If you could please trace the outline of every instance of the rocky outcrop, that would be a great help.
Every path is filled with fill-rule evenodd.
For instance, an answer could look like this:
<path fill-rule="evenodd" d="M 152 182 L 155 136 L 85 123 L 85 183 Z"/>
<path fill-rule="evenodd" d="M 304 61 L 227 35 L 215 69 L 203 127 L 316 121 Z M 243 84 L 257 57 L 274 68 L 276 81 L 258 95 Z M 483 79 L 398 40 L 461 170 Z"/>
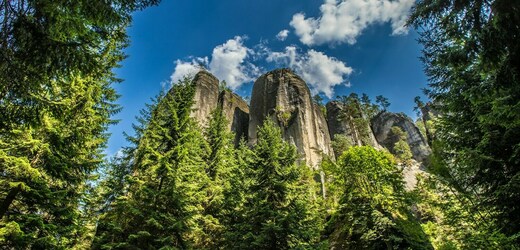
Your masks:
<path fill-rule="evenodd" d="M 303 80 L 289 69 L 279 69 L 264 74 L 254 83 L 250 107 L 240 96 L 226 90 L 219 93 L 219 81 L 216 77 L 204 70 L 196 74 L 193 80 L 195 87 L 194 104 L 191 116 L 195 118 L 202 127 L 207 127 L 212 110 L 220 106 L 229 123 L 229 130 L 235 133 L 234 141 L 236 146 L 242 138 L 246 138 L 250 144 L 256 143 L 257 130 L 266 118 L 273 119 L 280 126 L 284 139 L 296 146 L 301 157 L 301 161 L 312 167 L 317 167 L 322 158 L 323 154 L 334 156 L 330 142 L 337 134 L 343 134 L 349 139 L 351 145 L 366 145 L 381 149 L 381 145 L 387 148 L 392 148 L 392 141 L 389 135 L 391 127 L 398 126 L 407 134 L 407 140 L 415 160 L 423 162 L 430 153 L 430 148 L 414 123 L 406 115 L 384 112 L 379 114 L 369 122 L 357 102 L 345 103 L 337 101 L 330 102 L 326 105 L 327 117 L 325 118 L 319 105 L 315 104 L 312 100 L 308 86 Z"/>
<path fill-rule="evenodd" d="M 340 102 L 338 101 L 332 101 L 326 104 L 327 114 L 327 122 L 331 138 L 333 140 L 335 135 L 342 134 L 346 136 L 349 140 L 351 145 L 356 146 L 371 146 L 376 148 L 380 148 L 376 140 L 370 126 L 370 122 L 363 114 L 359 105 L 354 103 L 350 109 Z"/>
<path fill-rule="evenodd" d="M 428 145 L 425 138 L 421 134 L 419 129 L 410 118 L 403 114 L 399 114 L 388 112 L 382 112 L 372 119 L 372 129 L 379 144 L 389 149 L 393 147 L 390 132 L 391 128 L 394 126 L 398 127 L 407 134 L 407 142 L 409 145 L 414 159 L 421 162 L 424 161 L 431 152 L 431 150 Z"/>
<path fill-rule="evenodd" d="M 193 109 L 191 113 L 191 117 L 195 118 L 199 123 L 200 127 L 204 127 L 208 125 L 211 112 L 216 108 L 218 104 L 219 94 L 219 80 L 215 76 L 204 70 L 200 70 L 194 77 L 192 82 L 195 86 L 195 90 L 194 101 Z"/>
<path fill-rule="evenodd" d="M 224 115 L 229 123 L 228 128 L 235 133 L 234 143 L 237 147 L 242 137 L 247 141 L 249 118 L 249 108 L 246 102 L 239 96 L 227 90 L 225 90 L 220 93 L 218 101 L 219 105 L 222 109 Z"/>
<path fill-rule="evenodd" d="M 248 133 L 249 141 L 252 144 L 256 143 L 258 127 L 262 125 L 264 120 L 269 118 L 277 122 L 281 128 L 284 139 L 296 146 L 303 160 L 311 167 L 316 167 L 321 160 L 322 154 L 333 155 L 330 144 L 330 138 L 324 117 L 319 108 L 315 106 L 311 99 L 311 95 L 307 84 L 298 76 L 288 69 L 280 69 L 266 73 L 256 80 L 253 86 L 250 109 L 250 117 Z"/>

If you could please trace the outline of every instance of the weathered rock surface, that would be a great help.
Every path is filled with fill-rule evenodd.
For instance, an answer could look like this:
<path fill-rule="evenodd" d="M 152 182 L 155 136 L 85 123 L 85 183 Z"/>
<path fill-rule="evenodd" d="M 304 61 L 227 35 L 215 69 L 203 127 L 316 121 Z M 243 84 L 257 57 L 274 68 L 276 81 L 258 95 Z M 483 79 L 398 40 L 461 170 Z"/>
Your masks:
<path fill-rule="evenodd" d="M 390 136 L 390 131 L 393 126 L 396 126 L 402 129 L 407 135 L 407 140 L 413 155 L 414 159 L 421 162 L 424 161 L 431 152 L 426 140 L 421 134 L 419 129 L 410 118 L 403 114 L 399 114 L 388 112 L 382 112 L 372 119 L 372 129 L 379 144 L 389 149 L 392 148 Z"/>
<path fill-rule="evenodd" d="M 418 181 L 417 176 L 419 174 L 423 175 L 427 174 L 425 170 L 425 166 L 422 163 L 412 160 L 410 164 L 405 166 L 401 165 L 402 169 L 403 178 L 405 185 L 406 190 L 408 191 L 412 191 L 416 186 Z"/>
<path fill-rule="evenodd" d="M 231 131 L 235 132 L 235 137 L 234 142 L 237 147 L 239 143 L 242 138 L 246 140 L 248 135 L 249 113 L 249 108 L 246 102 L 239 96 L 235 94 L 230 91 L 225 90 L 220 93 L 218 102 L 220 107 L 221 107 L 224 115 L 229 123 L 228 128 Z"/>
<path fill-rule="evenodd" d="M 257 139 L 257 128 L 262 125 L 264 120 L 268 118 L 277 122 L 281 128 L 284 139 L 296 146 L 303 160 L 311 167 L 316 167 L 322 158 L 322 154 L 333 155 L 330 143 L 330 138 L 324 117 L 319 108 L 315 107 L 311 99 L 311 95 L 307 84 L 298 76 L 288 69 L 279 69 L 267 73 L 261 76 L 254 84 L 251 98 L 249 127 L 248 131 L 249 143 L 254 144 Z"/>
<path fill-rule="evenodd" d="M 204 127 L 208 125 L 211 112 L 216 108 L 218 104 L 219 94 L 219 80 L 214 76 L 205 70 L 201 70 L 195 75 L 193 79 L 193 84 L 195 85 L 195 89 L 194 102 L 193 109 L 191 113 L 191 117 L 195 118 L 199 123 L 200 127 Z"/>
<path fill-rule="evenodd" d="M 374 135 L 370 126 L 370 121 L 362 115 L 361 109 L 357 105 L 357 112 L 349 112 L 340 101 L 332 101 L 326 104 L 327 114 L 327 123 L 332 140 L 336 134 L 344 134 L 350 141 L 351 145 L 358 146 L 371 146 L 376 148 L 380 147 L 374 136 Z M 362 124 L 355 121 L 363 119 L 366 123 Z"/>

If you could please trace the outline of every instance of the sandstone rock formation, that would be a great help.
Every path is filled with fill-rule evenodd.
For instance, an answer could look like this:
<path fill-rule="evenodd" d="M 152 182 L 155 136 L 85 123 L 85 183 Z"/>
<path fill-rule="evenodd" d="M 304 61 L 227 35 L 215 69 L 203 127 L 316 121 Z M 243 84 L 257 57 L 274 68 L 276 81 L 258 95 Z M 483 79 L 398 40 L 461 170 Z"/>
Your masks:
<path fill-rule="evenodd" d="M 208 124 L 211 112 L 216 108 L 218 104 L 219 94 L 219 80 L 214 76 L 205 70 L 201 70 L 195 75 L 193 79 L 193 83 L 195 86 L 195 92 L 193 109 L 191 115 L 193 117 L 198 121 L 201 127 L 205 127 Z"/>
<path fill-rule="evenodd" d="M 235 137 L 234 142 L 237 147 L 239 143 L 243 137 L 247 141 L 249 118 L 249 108 L 246 102 L 239 96 L 227 90 L 223 90 L 220 94 L 218 99 L 219 107 L 221 107 L 224 115 L 229 123 L 228 128 L 235 133 Z"/>
<path fill-rule="evenodd" d="M 351 145 L 366 145 L 378 148 L 382 146 L 388 148 L 392 147 L 389 135 L 392 126 L 397 126 L 407 133 L 407 140 L 415 160 L 422 161 L 432 152 L 416 126 L 406 115 L 387 112 L 380 113 L 369 122 L 364 116 L 359 104 L 346 105 L 342 102 L 336 101 L 329 102 L 326 106 L 327 112 L 326 120 L 318 104 L 313 103 L 308 86 L 302 79 L 289 69 L 279 69 L 264 74 L 255 82 L 252 92 L 251 107 L 240 97 L 230 91 L 225 90 L 219 93 L 219 80 L 207 71 L 201 71 L 194 76 L 193 83 L 196 87 L 194 98 L 195 102 L 191 116 L 195 118 L 203 128 L 207 126 L 212 111 L 217 107 L 221 107 L 225 116 L 229 122 L 229 129 L 235 133 L 234 141 L 237 146 L 241 138 L 247 138 L 250 144 L 256 143 L 257 128 L 268 118 L 274 120 L 280 126 L 284 139 L 296 146 L 301 157 L 301 161 L 312 167 L 317 167 L 322 158 L 323 154 L 334 156 L 330 142 L 337 134 L 345 134 L 351 141 Z"/>
<path fill-rule="evenodd" d="M 370 126 L 370 122 L 363 114 L 358 104 L 353 107 L 357 110 L 348 110 L 340 101 L 332 101 L 326 104 L 327 114 L 327 121 L 330 134 L 332 140 L 336 134 L 344 134 L 350 141 L 351 145 L 356 146 L 371 146 L 376 148 L 380 147 L 373 134 Z"/>
<path fill-rule="evenodd" d="M 256 143 L 258 126 L 261 126 L 264 120 L 268 118 L 277 122 L 281 128 L 284 139 L 296 146 L 303 160 L 311 167 L 316 167 L 321 160 L 322 154 L 333 155 L 330 143 L 330 138 L 324 117 L 319 108 L 314 106 L 308 86 L 303 80 L 289 69 L 279 69 L 267 73 L 261 76 L 254 84 L 251 98 L 249 127 L 248 131 L 249 141 L 252 144 Z"/>
<path fill-rule="evenodd" d="M 393 126 L 396 126 L 402 129 L 407 135 L 407 141 L 413 154 L 413 158 L 418 161 L 424 161 L 431 152 L 426 140 L 422 135 L 417 127 L 410 118 L 403 114 L 399 114 L 388 112 L 382 112 L 372 119 L 372 129 L 379 144 L 387 148 L 391 148 L 393 146 L 389 137 L 390 131 Z"/>

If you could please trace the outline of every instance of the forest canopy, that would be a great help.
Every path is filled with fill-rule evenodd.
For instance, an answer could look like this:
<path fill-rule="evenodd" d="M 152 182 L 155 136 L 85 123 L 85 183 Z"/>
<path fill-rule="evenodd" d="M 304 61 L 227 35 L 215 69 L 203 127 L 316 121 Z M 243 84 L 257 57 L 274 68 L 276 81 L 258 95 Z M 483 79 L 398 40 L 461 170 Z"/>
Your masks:
<path fill-rule="evenodd" d="M 64 1 L 60 0 L 0 1 L 0 248 L 5 249 L 517 249 L 520 245 L 520 72 L 520 2 L 504 0 L 416 0 L 407 24 L 416 30 L 423 48 L 421 57 L 429 85 L 424 91 L 427 102 L 415 97 L 416 122 L 404 114 L 389 115 L 393 121 L 378 126 L 387 132 L 374 137 L 374 121 L 392 107 L 389 98 L 378 94 L 373 103 L 368 94 L 339 96 L 325 105 L 322 95 L 310 96 L 309 86 L 285 88 L 291 108 L 281 101 L 267 113 L 253 135 L 233 128 L 240 126 L 227 109 L 253 108 L 232 92 L 233 83 L 217 82 L 215 101 L 220 104 L 212 107 L 204 125 L 193 114 L 199 93 L 196 79 L 187 75 L 162 90 L 136 117 L 133 129 L 125 135 L 129 144 L 112 157 L 106 155 L 109 126 L 118 126 L 114 115 L 122 109 L 116 102 L 119 97 L 114 84 L 125 83 L 114 73 L 126 56 L 124 51 L 130 42 L 127 32 L 135 12 L 159 4 L 157 0 Z M 329 152 L 319 151 L 320 162 L 315 165 L 308 164 L 296 139 L 286 134 L 300 117 L 298 112 L 311 114 L 312 127 L 329 137 L 317 144 L 330 148 Z M 305 56 L 327 58 L 330 66 L 337 69 L 339 63 L 315 51 Z M 299 64 L 297 70 L 314 70 L 301 62 L 301 55 L 290 62 Z M 328 134 L 330 119 L 345 127 Z M 315 21 L 315 26 L 323 25 L 323 20 L 302 17 L 306 22 Z M 282 79 L 293 83 L 302 80 L 296 76 Z M 424 147 L 428 157 L 419 159 L 417 155 Z M 303 97 L 308 92 L 308 111 L 299 109 L 307 104 Z M 279 33 L 279 41 L 285 40 L 289 31 Z M 262 98 L 274 98 L 269 91 Z M 231 98 L 226 107 L 223 98 Z M 233 44 L 240 47 L 240 37 Z"/>

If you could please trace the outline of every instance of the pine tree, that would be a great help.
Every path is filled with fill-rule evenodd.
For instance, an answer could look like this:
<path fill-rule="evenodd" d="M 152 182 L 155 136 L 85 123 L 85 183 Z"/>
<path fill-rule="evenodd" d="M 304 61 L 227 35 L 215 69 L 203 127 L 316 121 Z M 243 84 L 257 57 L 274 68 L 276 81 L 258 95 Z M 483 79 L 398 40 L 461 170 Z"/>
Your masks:
<path fill-rule="evenodd" d="M 428 123 L 427 118 L 426 118 L 428 114 L 423 113 L 425 106 L 424 102 L 422 102 L 419 96 L 414 97 L 414 101 L 416 105 L 414 108 L 414 110 L 421 121 L 424 128 L 424 133 L 426 137 L 428 145 L 431 147 L 432 137 L 430 126 Z"/>
<path fill-rule="evenodd" d="M 252 172 L 252 182 L 249 188 L 250 198 L 246 203 L 247 210 L 245 216 L 248 220 L 248 224 L 244 226 L 245 230 L 242 243 L 236 245 L 237 248 L 282 249 L 311 247 L 316 242 L 319 224 L 316 219 L 315 209 L 313 205 L 312 188 L 312 178 L 307 167 L 296 164 L 297 153 L 295 148 L 283 140 L 279 128 L 268 118 L 258 132 L 258 141 L 253 150 L 254 154 L 250 167 Z"/>
<path fill-rule="evenodd" d="M 492 215 L 492 221 L 484 220 L 480 223 L 496 223 L 498 230 L 520 241 L 520 207 L 517 202 L 520 198 L 520 153 L 518 149 L 520 144 L 520 83 L 519 72 L 520 44 L 518 40 L 520 33 L 520 2 L 503 0 L 445 1 L 418 1 L 411 18 L 410 24 L 422 29 L 420 41 L 424 46 L 423 60 L 430 82 L 427 94 L 436 104 L 437 111 L 442 114 L 436 128 L 435 138 L 439 141 L 436 153 L 445 157 L 443 162 L 436 167 L 443 168 L 443 178 L 461 193 L 472 197 L 476 204 L 468 210 L 478 210 L 483 214 Z"/>
<path fill-rule="evenodd" d="M 225 227 L 222 245 L 220 246 L 224 249 L 238 249 L 250 247 L 244 239 L 244 237 L 250 230 L 250 220 L 247 216 L 248 207 L 246 207 L 246 201 L 250 200 L 253 195 L 249 190 L 252 183 L 252 172 L 251 165 L 254 160 L 254 153 L 243 139 L 235 151 L 236 161 L 236 167 L 232 169 L 229 180 L 230 188 L 224 192 L 225 198 L 223 208 L 221 212 L 222 216 L 222 223 Z"/>
<path fill-rule="evenodd" d="M 381 95 L 377 95 L 379 96 L 376 96 L 376 102 L 381 108 L 381 110 L 386 111 L 387 109 L 390 105 L 390 104 L 388 100 L 389 99 Z"/>
<path fill-rule="evenodd" d="M 362 93 L 361 101 L 363 113 L 369 118 L 367 119 L 371 119 L 379 112 L 379 108 L 377 105 L 373 104 L 368 95 L 364 93 Z"/>
<path fill-rule="evenodd" d="M 127 44 L 126 29 L 131 20 L 130 12 L 146 7 L 156 1 L 29 1 L 2 1 L 0 8 L 0 97 L 0 245 L 17 249 L 35 248 L 48 249 L 72 248 L 84 234 L 86 222 L 82 220 L 81 209 L 88 182 L 94 171 L 101 165 L 103 157 L 102 151 L 107 140 L 106 127 L 113 122 L 110 118 L 118 109 L 114 102 L 117 96 L 110 83 L 119 82 L 112 71 L 124 57 L 121 49 Z"/>
<path fill-rule="evenodd" d="M 238 204 L 233 199 L 241 199 L 236 194 L 244 191 L 240 187 L 233 184 L 233 178 L 243 178 L 236 175 L 238 170 L 237 161 L 235 156 L 234 139 L 234 135 L 228 129 L 228 122 L 223 113 L 221 108 L 216 108 L 211 114 L 208 127 L 205 132 L 208 147 L 206 159 L 206 173 L 209 178 L 209 183 L 206 188 L 207 192 L 207 199 L 204 203 L 204 213 L 207 217 L 206 224 L 204 230 L 204 235 L 201 236 L 204 240 L 200 247 L 207 248 L 216 248 L 225 242 L 224 236 L 227 226 L 233 226 L 226 223 Z"/>
<path fill-rule="evenodd" d="M 340 170 L 334 171 L 340 176 L 335 176 L 344 188 L 339 208 L 328 223 L 326 234 L 329 238 L 332 247 L 340 249 L 404 249 L 408 248 L 417 249 L 431 249 L 426 236 L 409 209 L 410 205 L 406 199 L 402 177 L 391 155 L 368 146 L 352 147 L 339 158 L 337 165 Z"/>
<path fill-rule="evenodd" d="M 193 103 L 194 87 L 188 78 L 176 85 L 158 102 L 157 106 L 152 112 L 151 118 L 141 137 L 133 155 L 132 172 L 128 177 L 128 190 L 125 195 L 117 198 L 110 208 L 101 218 L 99 225 L 94 248 L 127 248 L 158 249 L 164 247 L 172 247 L 185 248 L 202 245 L 204 239 L 200 237 L 207 222 L 207 216 L 203 213 L 206 194 L 205 188 L 209 182 L 203 158 L 205 154 L 205 147 L 203 138 L 190 114 Z"/>
<path fill-rule="evenodd" d="M 396 126 L 392 126 L 389 135 L 389 139 L 391 142 L 392 146 L 391 151 L 397 158 L 400 162 L 406 163 L 410 160 L 412 159 L 412 153 L 407 141 L 407 133 L 406 133 L 400 128 Z"/>
<path fill-rule="evenodd" d="M 370 134 L 371 134 L 369 121 L 365 112 L 363 106 L 360 102 L 358 95 L 356 93 L 352 93 L 348 96 L 338 96 L 338 98 L 342 104 L 343 108 L 339 118 L 347 122 L 352 130 L 352 135 L 355 144 L 359 146 L 364 145 L 372 145 Z"/>

